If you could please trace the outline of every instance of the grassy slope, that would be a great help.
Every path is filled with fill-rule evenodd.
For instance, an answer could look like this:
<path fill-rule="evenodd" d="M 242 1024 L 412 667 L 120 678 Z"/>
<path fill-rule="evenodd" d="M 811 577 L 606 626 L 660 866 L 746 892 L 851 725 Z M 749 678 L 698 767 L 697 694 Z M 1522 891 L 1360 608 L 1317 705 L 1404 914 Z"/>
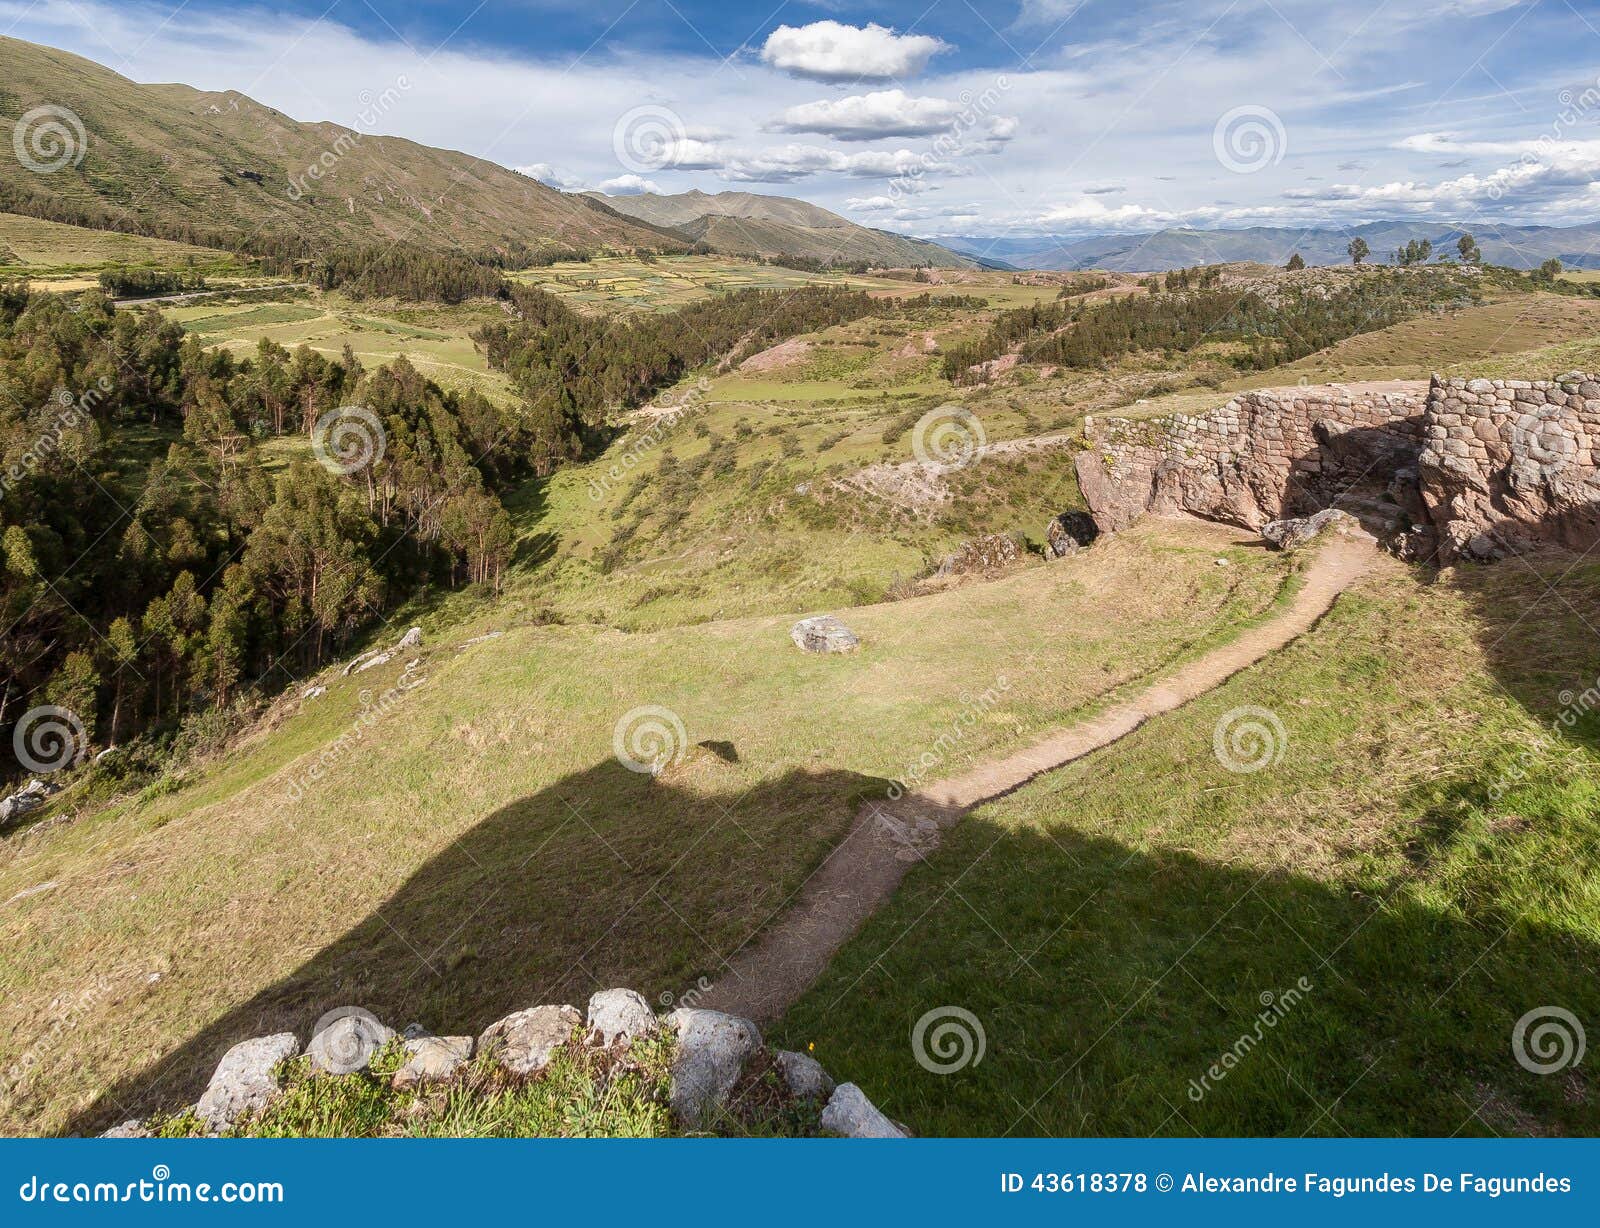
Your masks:
<path fill-rule="evenodd" d="M 937 1133 L 1113 1135 L 1594 1133 L 1600 1126 L 1593 1072 L 1586 1066 L 1541 1078 L 1512 1060 L 1511 1029 L 1523 1012 L 1554 1003 L 1591 1022 L 1600 1016 L 1600 904 L 1592 858 L 1600 832 L 1600 766 L 1594 718 L 1550 732 L 1562 698 L 1591 685 L 1600 667 L 1592 627 L 1600 618 L 1600 568 L 1556 560 L 1536 575 L 1515 561 L 1429 586 L 1419 573 L 1377 580 L 1348 595 L 1310 636 L 1195 704 L 971 817 L 850 945 L 781 1029 L 789 1042 L 815 1042 L 823 1061 L 888 1092 L 886 1110 Z M 912 1058 L 910 1029 L 925 1012 L 954 1003 L 975 1013 L 988 1033 L 984 1061 L 948 1077 L 927 1073 Z M 1282 761 L 1254 774 L 1229 773 L 1212 751 L 1216 723 L 1241 704 L 1272 708 L 1287 730 Z M 1206 1087 L 1204 1075 L 1301 976 L 1312 986 L 1223 1080 Z"/>
<path fill-rule="evenodd" d="M 396 683 L 397 666 L 330 683 L 329 693 L 183 791 L 8 843 L 0 858 L 0 1021 L 8 1034 L 39 1038 L 33 1065 L 3 1114 L 11 1129 L 57 1127 L 109 1087 L 108 1116 L 149 1092 L 142 1082 L 118 1084 L 167 1052 L 185 1090 L 208 1071 L 221 1045 L 276 1022 L 302 1028 L 338 999 L 439 1028 L 477 1027 L 530 1000 L 579 999 L 603 983 L 682 994 L 757 926 L 842 832 L 858 795 L 876 778 L 898 775 L 974 696 L 1011 676 L 1003 701 L 960 742 L 950 766 L 1039 732 L 1113 688 L 1234 629 L 1273 600 L 1282 572 L 1262 553 L 1222 546 L 1235 566 L 1213 566 L 1223 534 L 1201 530 L 1137 533 L 1064 564 L 1027 566 L 1009 579 L 849 614 L 867 644 L 855 658 L 806 658 L 787 642 L 788 618 L 763 617 L 631 636 L 591 627 L 519 627 L 486 644 L 432 647 L 417 673 L 427 677 L 364 737 L 345 738 L 369 701 Z M 679 713 L 691 742 L 721 743 L 722 756 L 702 748 L 658 779 L 624 770 L 613 758 L 612 729 L 627 711 L 651 703 Z M 306 781 L 313 750 L 341 747 L 320 780 Z M 71 1041 L 50 1026 L 66 1010 Z M 56 887 L 19 900 L 15 894 L 49 881 Z M 1113 597 L 1138 590 L 1137 605 Z"/>
<path fill-rule="evenodd" d="M 432 246 L 482 248 L 499 240 L 520 239 L 533 245 L 550 242 L 588 249 L 606 245 L 660 247 L 668 237 L 636 221 L 607 213 L 484 160 L 391 137 L 362 136 L 351 144 L 351 130 L 332 123 L 301 123 L 235 92 L 207 93 L 179 85 L 139 85 L 90 60 L 13 39 L 0 38 L 0 73 L 14 108 L 3 117 L 10 121 L 37 105 L 66 106 L 80 118 L 88 137 L 82 163 L 47 175 L 33 174 L 9 157 L 0 161 L 0 184 L 29 196 L 107 210 L 118 217 L 139 221 L 183 222 L 247 235 L 265 231 L 362 244 L 404 239 Z M 336 148 L 331 168 L 295 200 L 289 188 Z"/>
<path fill-rule="evenodd" d="M 33 280 L 124 266 L 193 269 L 203 273 L 232 271 L 235 266 L 232 254 L 214 249 L 57 223 L 0 212 L 0 250 L 9 250 L 16 259 L 9 261 L 0 260 L 0 277 L 20 275 Z"/>
<path fill-rule="evenodd" d="M 477 300 L 457 307 L 405 304 L 388 301 L 355 302 L 336 294 L 324 294 L 284 303 L 243 302 L 230 304 L 211 301 L 165 309 L 165 314 L 212 345 L 224 346 L 245 357 L 264 336 L 292 350 L 303 343 L 330 357 L 338 357 L 347 343 L 369 370 L 405 354 L 422 373 L 440 385 L 462 391 L 473 388 L 505 404 L 514 398 L 508 380 L 491 369 L 470 338 L 470 333 L 487 320 L 503 318 L 497 303 Z"/>

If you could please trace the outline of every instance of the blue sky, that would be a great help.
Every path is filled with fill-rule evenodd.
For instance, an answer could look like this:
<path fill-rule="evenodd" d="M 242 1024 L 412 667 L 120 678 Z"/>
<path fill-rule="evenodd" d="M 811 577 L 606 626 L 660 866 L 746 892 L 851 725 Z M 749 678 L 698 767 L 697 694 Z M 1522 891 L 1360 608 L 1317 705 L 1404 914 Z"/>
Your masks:
<path fill-rule="evenodd" d="M 69 49 L 142 81 L 237 89 L 302 120 L 325 120 L 468 151 L 567 187 L 627 191 L 744 190 L 805 196 L 862 222 L 919 234 L 1075 234 L 1166 226 L 1313 225 L 1412 215 L 1444 220 L 1567 223 L 1600 218 L 1600 4 L 1561 0 L 1054 0 L 717 4 L 686 0 L 403 0 L 274 0 L 245 4 L 200 0 L 0 0 L 0 32 Z"/>

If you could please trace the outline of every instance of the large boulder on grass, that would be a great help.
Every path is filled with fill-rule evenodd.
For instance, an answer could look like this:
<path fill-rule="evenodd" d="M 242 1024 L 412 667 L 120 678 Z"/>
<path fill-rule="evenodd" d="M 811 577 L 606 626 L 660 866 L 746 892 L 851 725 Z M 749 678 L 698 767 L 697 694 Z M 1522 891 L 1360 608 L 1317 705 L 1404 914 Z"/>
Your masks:
<path fill-rule="evenodd" d="M 670 1106 L 681 1121 L 692 1128 L 709 1121 L 724 1104 L 742 1074 L 746 1061 L 763 1044 L 757 1026 L 747 1019 L 717 1011 L 694 1008 L 678 1008 L 666 1016 L 666 1024 L 677 1036 L 677 1048 L 671 1071 Z"/>
<path fill-rule="evenodd" d="M 807 652 L 818 653 L 841 653 L 854 651 L 860 647 L 860 637 L 835 616 L 813 616 L 799 621 L 791 628 L 791 637 L 796 646 Z"/>
<path fill-rule="evenodd" d="M 532 1075 L 544 1070 L 557 1050 L 564 1046 L 583 1022 L 579 1013 L 570 1005 L 544 1005 L 514 1013 L 490 1025 L 478 1040 L 479 1053 L 494 1057 L 502 1067 L 513 1074 Z"/>
<path fill-rule="evenodd" d="M 279 1064 L 300 1053 L 299 1041 L 292 1033 L 280 1033 L 244 1041 L 232 1047 L 223 1057 L 196 1106 L 197 1115 L 213 1131 L 224 1130 L 245 1114 L 262 1110 L 281 1091 L 275 1073 Z"/>

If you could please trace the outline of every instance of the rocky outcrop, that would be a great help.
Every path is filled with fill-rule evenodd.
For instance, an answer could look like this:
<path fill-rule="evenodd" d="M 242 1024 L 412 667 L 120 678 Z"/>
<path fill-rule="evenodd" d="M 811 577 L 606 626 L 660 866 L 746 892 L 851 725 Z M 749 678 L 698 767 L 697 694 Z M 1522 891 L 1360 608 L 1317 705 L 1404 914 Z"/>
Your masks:
<path fill-rule="evenodd" d="M 997 533 L 984 535 L 965 542 L 956 550 L 942 559 L 935 574 L 942 577 L 978 573 L 999 569 L 1021 558 L 1023 553 L 1022 545 L 1017 538 L 1009 534 Z"/>
<path fill-rule="evenodd" d="M 766 1050 L 758 1026 L 744 1017 L 707 1009 L 680 1008 L 658 1018 L 641 995 L 625 988 L 594 993 L 584 1018 L 570 1005 L 541 1005 L 518 1011 L 490 1025 L 476 1042 L 469 1036 L 432 1037 L 413 1023 L 400 1037 L 358 1006 L 340 1008 L 321 1016 L 307 1048 L 312 1078 L 373 1077 L 373 1058 L 381 1052 L 394 1054 L 390 1085 L 399 1091 L 458 1080 L 475 1060 L 500 1068 L 490 1071 L 496 1081 L 540 1078 L 563 1048 L 580 1051 L 585 1062 L 619 1063 L 634 1071 L 632 1047 L 666 1034 L 673 1042 L 667 1099 L 676 1124 L 687 1132 L 716 1131 L 754 1088 L 760 1119 L 769 1126 L 772 1088 L 781 1087 L 794 1109 L 806 1108 L 823 1131 L 854 1137 L 905 1137 L 908 1131 L 883 1115 L 854 1083 L 837 1085 L 818 1061 L 806 1053 Z M 283 1092 L 278 1080 L 282 1064 L 301 1053 L 294 1033 L 280 1033 L 242 1041 L 227 1051 L 194 1110 L 203 1130 L 220 1134 L 266 1108 Z M 106 1138 L 148 1138 L 152 1127 L 135 1118 L 105 1132 Z"/>
<path fill-rule="evenodd" d="M 1311 542 L 1327 531 L 1346 536 L 1364 533 L 1359 521 L 1348 513 L 1338 509 L 1326 509 L 1310 516 L 1270 522 L 1261 529 L 1261 536 L 1274 550 L 1291 551 Z"/>
<path fill-rule="evenodd" d="M 1052 558 L 1061 558 L 1093 543 L 1099 535 L 1100 530 L 1091 514 L 1084 511 L 1068 511 L 1054 517 L 1049 523 L 1046 530 L 1047 553 Z"/>
<path fill-rule="evenodd" d="M 14 793 L 0 800 L 0 827 L 10 824 L 43 807 L 50 797 L 58 790 L 59 786 L 45 779 L 35 778 Z"/>
<path fill-rule="evenodd" d="M 837 617 L 825 615 L 809 617 L 798 622 L 791 628 L 791 637 L 796 646 L 807 652 L 820 653 L 838 653 L 855 651 L 860 645 L 860 638 Z"/>
<path fill-rule="evenodd" d="M 1488 561 L 1542 542 L 1584 550 L 1600 541 L 1600 377 L 1571 371 L 1550 381 L 1435 376 L 1422 395 L 1421 385 L 1339 386 L 1244 393 L 1206 414 L 1145 420 L 1088 419 L 1076 464 L 1082 491 L 1101 530 L 1122 529 L 1147 512 L 1187 512 L 1253 529 L 1336 507 L 1353 515 L 1377 537 L 1406 557 L 1449 563 L 1461 559 Z"/>

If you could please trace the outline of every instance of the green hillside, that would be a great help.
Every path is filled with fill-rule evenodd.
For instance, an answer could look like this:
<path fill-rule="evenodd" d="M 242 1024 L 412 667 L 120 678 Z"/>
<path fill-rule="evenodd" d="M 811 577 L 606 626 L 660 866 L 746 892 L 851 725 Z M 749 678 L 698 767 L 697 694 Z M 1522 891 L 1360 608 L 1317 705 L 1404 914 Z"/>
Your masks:
<path fill-rule="evenodd" d="M 27 115 L 35 116 L 16 136 L 37 153 L 36 165 L 56 168 L 42 174 L 9 157 L 0 160 L 0 208 L 52 220 L 250 251 L 295 240 L 313 244 L 395 242 L 480 251 L 510 244 L 589 250 L 608 245 L 671 248 L 682 240 L 481 159 L 392 137 L 370 135 L 331 122 L 302 123 L 236 92 L 206 93 L 181 85 L 142 85 L 84 58 L 10 38 L 0 38 L 0 128 L 10 130 Z M 372 103 L 372 122 L 404 95 L 395 87 Z M 71 116 L 36 114 L 40 107 L 65 108 Z M 54 135 L 43 126 L 53 120 L 61 126 Z"/>

